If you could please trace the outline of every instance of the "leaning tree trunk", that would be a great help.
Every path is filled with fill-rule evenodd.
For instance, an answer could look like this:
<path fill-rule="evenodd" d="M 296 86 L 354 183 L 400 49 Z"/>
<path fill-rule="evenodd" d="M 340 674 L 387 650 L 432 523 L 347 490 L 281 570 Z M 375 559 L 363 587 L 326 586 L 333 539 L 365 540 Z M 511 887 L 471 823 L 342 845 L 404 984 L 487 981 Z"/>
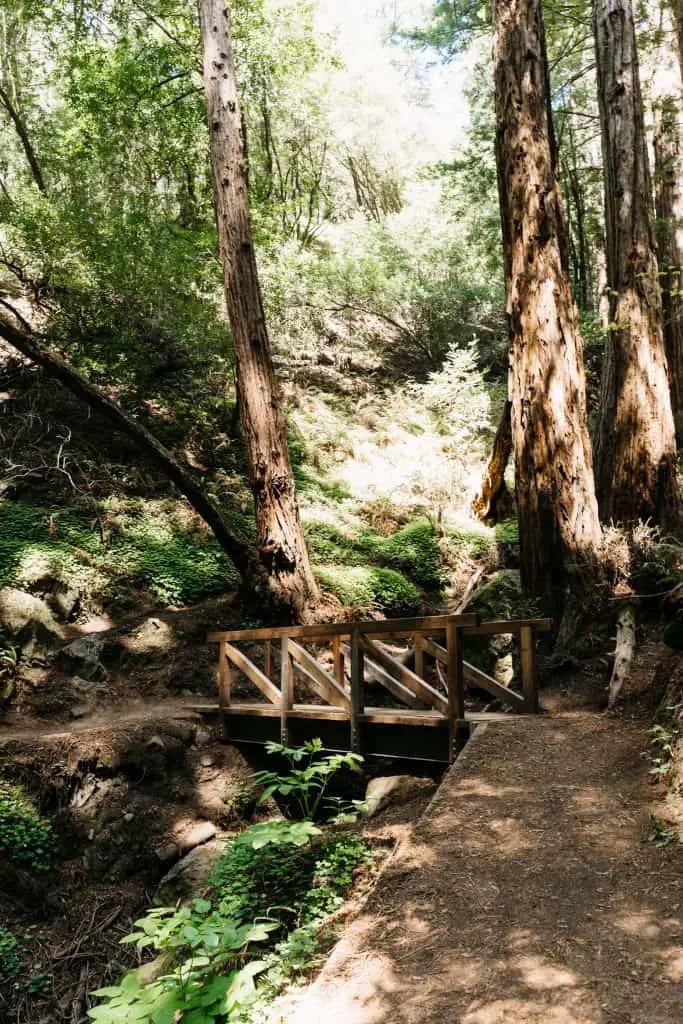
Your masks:
<path fill-rule="evenodd" d="M 665 4 L 661 8 L 663 37 L 657 56 L 657 66 L 654 78 L 654 137 L 656 234 L 662 296 L 663 324 L 665 345 L 668 364 L 672 405 L 679 447 L 683 438 L 683 141 L 683 129 L 680 122 L 683 91 L 681 69 L 676 55 L 675 28 L 669 7 Z"/>
<path fill-rule="evenodd" d="M 203 50 L 203 71 L 219 246 L 239 389 L 241 420 L 255 502 L 257 532 L 260 556 L 269 576 L 269 599 L 286 614 L 305 621 L 319 598 L 300 522 L 283 416 L 278 400 L 249 217 L 245 157 L 231 37 L 226 0 L 199 0 L 199 13 Z"/>
<path fill-rule="evenodd" d="M 543 22 L 539 0 L 495 0 L 493 6 L 496 121 L 496 150 L 503 236 L 510 343 L 509 390 L 520 536 L 522 582 L 528 591 L 545 596 L 558 613 L 566 614 L 595 566 L 595 553 L 601 537 L 591 462 L 591 448 L 586 424 L 585 383 L 580 332 L 568 274 L 566 230 L 556 169 L 556 153 L 550 110 Z"/>
<path fill-rule="evenodd" d="M 665 528 L 676 524 L 680 512 L 676 470 L 676 445 L 663 332 L 657 264 L 652 226 L 654 218 L 633 16 L 630 0 L 592 0 L 604 169 L 608 281 L 610 293 L 610 325 L 604 351 L 600 420 L 597 432 L 595 460 L 598 496 L 602 518 L 628 524 L 647 519 Z"/>

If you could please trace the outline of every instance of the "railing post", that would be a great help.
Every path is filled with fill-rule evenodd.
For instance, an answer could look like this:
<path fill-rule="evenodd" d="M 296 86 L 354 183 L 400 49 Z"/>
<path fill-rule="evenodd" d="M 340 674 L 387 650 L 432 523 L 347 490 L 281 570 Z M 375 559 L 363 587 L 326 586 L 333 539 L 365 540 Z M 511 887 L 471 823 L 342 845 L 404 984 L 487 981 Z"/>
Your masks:
<path fill-rule="evenodd" d="M 352 630 L 351 639 L 351 719 L 350 724 L 351 738 L 351 750 L 359 754 L 361 747 L 360 723 L 359 716 L 364 712 L 364 653 L 360 643 L 360 631 L 357 627 Z"/>
<path fill-rule="evenodd" d="M 264 643 L 264 673 L 268 679 L 272 679 L 272 644 L 270 640 L 266 640 Z"/>
<path fill-rule="evenodd" d="M 281 638 L 281 743 L 285 746 L 289 745 L 289 736 L 288 713 L 293 705 L 293 668 L 289 652 L 289 639 L 286 635 Z"/>
<path fill-rule="evenodd" d="M 414 668 L 415 674 L 424 679 L 424 660 L 423 637 L 421 633 L 416 633 L 413 638 L 414 652 Z"/>
<path fill-rule="evenodd" d="M 464 683 L 463 654 L 463 639 L 462 628 L 451 619 L 446 626 L 448 706 L 449 730 L 449 760 L 453 760 L 465 744 L 467 737 L 467 728 L 465 722 Z"/>
<path fill-rule="evenodd" d="M 340 636 L 334 636 L 332 640 L 333 660 L 333 670 L 334 676 L 339 684 L 345 688 L 344 661 L 344 656 L 341 649 L 341 640 Z"/>
<path fill-rule="evenodd" d="M 523 626 L 520 631 L 520 648 L 524 702 L 524 712 L 534 714 L 539 711 L 538 694 L 538 685 L 536 661 L 536 647 L 533 629 L 529 626 Z"/>
<path fill-rule="evenodd" d="M 226 641 L 220 641 L 219 646 L 219 664 L 218 679 L 219 701 L 221 709 L 229 707 L 231 703 L 232 675 L 232 668 L 227 653 L 227 645 Z"/>

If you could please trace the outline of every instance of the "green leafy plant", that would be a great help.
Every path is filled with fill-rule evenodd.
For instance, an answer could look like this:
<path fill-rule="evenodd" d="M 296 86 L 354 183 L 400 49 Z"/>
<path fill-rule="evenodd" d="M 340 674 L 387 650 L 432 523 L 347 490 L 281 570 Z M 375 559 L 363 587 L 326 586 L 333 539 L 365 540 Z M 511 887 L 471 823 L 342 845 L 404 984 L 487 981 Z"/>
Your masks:
<path fill-rule="evenodd" d="M 662 849 L 678 841 L 683 844 L 683 834 L 673 827 L 658 815 L 651 813 L 649 817 L 649 830 L 647 838 L 657 849 Z"/>
<path fill-rule="evenodd" d="M 16 864 L 27 867 L 37 873 L 46 872 L 50 867 L 54 850 L 54 839 L 51 825 L 41 817 L 19 789 L 0 781 L 0 853 Z"/>
<path fill-rule="evenodd" d="M 268 1000 L 291 975 L 302 971 L 320 955 L 321 943 L 314 925 L 341 904 L 358 866 L 369 862 L 371 854 L 364 840 L 350 829 L 325 831 L 311 820 L 321 807 L 336 811 L 338 805 L 327 792 L 332 775 L 343 767 L 355 768 L 361 759 L 352 753 L 320 757 L 321 744 L 319 739 L 296 749 L 270 744 L 269 751 L 289 759 L 290 774 L 268 773 L 262 800 L 277 791 L 292 797 L 303 818 L 255 823 L 226 845 L 224 853 L 212 873 L 205 898 L 195 899 L 188 907 L 156 907 L 135 922 L 136 929 L 121 941 L 141 949 L 149 948 L 168 958 L 166 973 L 146 985 L 137 971 L 130 972 L 117 984 L 95 991 L 104 1002 L 89 1011 L 90 1019 L 108 1024 L 177 1024 L 214 1024 L 247 1019 L 254 999 Z M 258 997 L 256 981 L 266 971 L 267 978 Z M 256 773 L 254 784 L 263 783 L 263 773 Z"/>
<path fill-rule="evenodd" d="M 7 929 L 0 926 L 0 984 L 8 984 L 14 981 L 22 969 L 22 964 L 18 954 L 19 943 L 13 934 Z"/>
<path fill-rule="evenodd" d="M 361 756 L 351 753 L 342 753 L 321 757 L 322 743 L 318 738 L 293 749 L 270 741 L 266 746 L 268 753 L 283 756 L 289 762 L 289 772 L 283 773 L 267 770 L 257 772 L 252 775 L 253 784 L 264 787 L 258 802 L 262 803 L 275 794 L 285 797 L 297 807 L 300 816 L 304 821 L 313 819 L 319 811 L 335 809 L 338 814 L 342 809 L 343 801 L 328 795 L 328 788 L 333 776 L 344 767 L 354 770 L 358 769 L 363 760 Z"/>

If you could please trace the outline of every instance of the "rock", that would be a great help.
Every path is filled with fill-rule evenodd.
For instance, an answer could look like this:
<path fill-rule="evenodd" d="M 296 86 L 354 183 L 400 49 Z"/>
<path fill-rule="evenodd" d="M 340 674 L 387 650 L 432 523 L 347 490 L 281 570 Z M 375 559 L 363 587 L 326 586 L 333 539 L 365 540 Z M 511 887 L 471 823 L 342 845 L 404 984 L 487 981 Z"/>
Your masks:
<path fill-rule="evenodd" d="M 84 636 L 76 639 L 60 650 L 56 660 L 58 665 L 65 670 L 72 672 L 89 681 L 107 679 L 108 674 L 106 669 L 100 660 L 104 644 L 103 640 L 96 636 Z"/>
<path fill-rule="evenodd" d="M 69 710 L 70 717 L 74 719 L 80 719 L 92 714 L 95 709 L 93 704 L 85 703 L 80 703 L 72 706 Z"/>
<path fill-rule="evenodd" d="M 663 636 L 664 643 L 676 650 L 683 650 L 683 613 L 679 612 L 676 617 L 672 621 L 668 623 L 664 631 Z"/>
<path fill-rule="evenodd" d="M 390 804 L 402 804 L 431 791 L 435 788 L 432 780 L 407 775 L 399 776 L 380 777 L 370 780 L 367 786 L 365 797 L 368 807 L 367 816 L 373 816 Z"/>
<path fill-rule="evenodd" d="M 15 646 L 19 647 L 26 658 L 36 657 L 49 651 L 64 639 L 62 631 L 46 603 L 40 599 L 15 588 L 3 588 L 0 592 L 0 629 Z"/>
<path fill-rule="evenodd" d="M 192 898 L 205 887 L 211 872 L 224 850 L 224 843 L 213 841 L 193 849 L 172 867 L 160 882 L 155 893 L 154 902 L 158 905 L 174 905 L 179 901 L 183 902 Z"/>
<path fill-rule="evenodd" d="M 145 746 L 148 748 L 153 748 L 155 747 L 161 749 L 165 747 L 166 745 L 163 739 L 158 735 L 154 735 L 145 742 Z"/>
<path fill-rule="evenodd" d="M 479 614 L 482 621 L 509 619 L 525 617 L 527 610 L 523 597 L 519 572 L 510 568 L 497 571 L 486 584 L 478 590 L 472 600 L 467 606 L 467 611 Z M 506 685 L 512 676 L 512 666 L 511 657 L 513 646 L 511 637 L 506 635 L 467 637 L 465 649 L 465 659 L 488 674 L 493 676 Z"/>
<path fill-rule="evenodd" d="M 214 765 L 214 758 L 209 754 L 203 754 L 200 759 L 200 763 L 202 767 L 210 767 Z"/>
<path fill-rule="evenodd" d="M 63 620 L 70 623 L 76 621 L 81 609 L 81 593 L 76 587 L 67 587 L 62 584 L 57 584 L 53 592 L 46 599 L 54 613 Z"/>
<path fill-rule="evenodd" d="M 205 820 L 182 834 L 178 842 L 181 855 L 183 855 L 195 848 L 206 843 L 214 838 L 216 834 L 216 826 L 211 822 Z"/>
<path fill-rule="evenodd" d="M 212 741 L 212 734 L 210 730 L 201 726 L 196 726 L 194 733 L 194 742 L 197 747 L 201 747 L 209 745 Z"/>
<path fill-rule="evenodd" d="M 180 848 L 178 844 L 174 842 L 167 842 L 155 848 L 154 853 L 158 860 L 163 864 L 168 864 L 178 859 L 180 855 Z"/>

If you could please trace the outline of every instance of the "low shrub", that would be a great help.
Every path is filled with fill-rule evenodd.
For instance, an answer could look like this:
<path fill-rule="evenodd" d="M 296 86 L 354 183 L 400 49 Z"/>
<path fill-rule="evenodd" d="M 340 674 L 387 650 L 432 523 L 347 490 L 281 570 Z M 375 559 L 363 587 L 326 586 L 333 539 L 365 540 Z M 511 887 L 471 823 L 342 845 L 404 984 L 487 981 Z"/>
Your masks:
<path fill-rule="evenodd" d="M 38 873 L 46 872 L 50 868 L 54 850 L 54 840 L 51 825 L 40 816 L 30 802 L 18 789 L 0 781 L 0 855 L 5 856 L 12 862 Z"/>

